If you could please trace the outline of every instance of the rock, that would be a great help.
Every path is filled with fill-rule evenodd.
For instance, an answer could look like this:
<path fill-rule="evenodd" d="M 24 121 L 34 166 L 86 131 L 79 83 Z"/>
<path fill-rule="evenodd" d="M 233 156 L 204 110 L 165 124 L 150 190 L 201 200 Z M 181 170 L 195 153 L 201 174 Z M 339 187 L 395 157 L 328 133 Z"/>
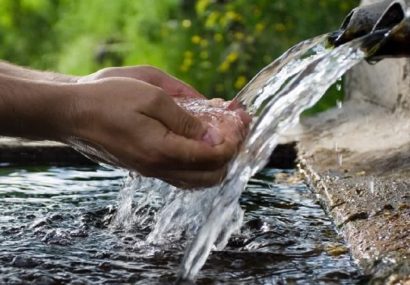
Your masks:
<path fill-rule="evenodd" d="M 11 265 L 15 267 L 24 268 L 32 268 L 38 266 L 42 262 L 38 260 L 24 255 L 17 255 L 19 256 L 15 256 L 11 262 Z"/>

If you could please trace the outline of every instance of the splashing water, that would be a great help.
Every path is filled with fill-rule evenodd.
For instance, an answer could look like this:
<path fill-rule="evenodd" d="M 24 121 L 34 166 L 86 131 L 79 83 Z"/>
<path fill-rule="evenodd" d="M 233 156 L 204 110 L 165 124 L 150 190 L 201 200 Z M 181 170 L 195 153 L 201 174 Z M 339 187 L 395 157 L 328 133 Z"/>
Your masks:
<path fill-rule="evenodd" d="M 243 214 L 238 201 L 249 179 L 262 168 L 276 146 L 281 135 L 288 129 L 297 123 L 302 112 L 316 103 L 331 85 L 352 67 L 364 59 L 365 53 L 361 48 L 364 39 L 356 40 L 336 48 L 326 48 L 327 34 L 304 42 L 294 47 L 259 73 L 235 98 L 255 119 L 248 136 L 236 158 L 231 162 L 228 174 L 221 186 L 195 191 L 180 190 L 156 180 L 136 176 L 130 179 L 121 193 L 121 202 L 114 226 L 130 227 L 134 223 L 146 223 L 148 215 L 140 211 L 152 202 L 163 203 L 162 208 L 151 221 L 153 228 L 147 238 L 147 243 L 165 245 L 177 240 L 194 238 L 187 249 L 180 270 L 180 279 L 193 279 L 204 264 L 211 250 L 219 250 L 223 249 L 232 233 L 239 230 L 242 222 Z M 135 191 L 144 192 L 147 198 L 132 211 L 132 196 Z"/>
<path fill-rule="evenodd" d="M 237 100 L 246 105 L 248 110 L 258 117 L 244 145 L 243 149 L 232 164 L 229 173 L 214 202 L 213 207 L 205 223 L 200 229 L 195 239 L 189 248 L 183 262 L 181 273 L 182 278 L 190 279 L 194 277 L 205 262 L 211 248 L 222 232 L 224 243 L 229 236 L 226 226 L 236 212 L 239 198 L 249 178 L 263 167 L 276 145 L 282 133 L 297 123 L 300 115 L 304 110 L 314 105 L 331 85 L 350 68 L 362 60 L 365 55 L 359 48 L 359 42 L 354 42 L 332 50 L 323 48 L 325 38 L 321 37 L 303 43 L 291 50 L 280 59 L 264 70 L 239 94 Z"/>
<path fill-rule="evenodd" d="M 0 284 L 134 284 L 138 285 L 153 284 L 176 284 L 176 269 L 180 263 L 185 243 L 180 240 L 167 247 L 146 244 L 146 237 L 151 230 L 152 219 L 138 220 L 149 210 L 152 217 L 158 209 L 155 200 L 148 204 L 144 202 L 146 192 L 134 193 L 132 207 L 140 206 L 131 229 L 110 228 L 118 210 L 118 191 L 123 188 L 124 178 L 127 174 L 125 170 L 96 167 L 55 167 L 39 166 L 23 167 L 0 167 L 0 206 L 2 213 L 0 220 Z M 207 268 L 198 275 L 197 284 L 234 283 L 240 285 L 255 284 L 353 284 L 362 279 L 360 272 L 351 259 L 340 236 L 336 232 L 333 224 L 295 172 L 270 169 L 265 169 L 250 180 L 240 199 L 241 207 L 246 210 L 241 232 L 233 236 L 224 250 L 212 254 L 208 260 Z M 343 254 L 334 254 L 334 249 L 339 252 L 342 248 Z M 132 188 L 132 176 L 127 183 Z"/>

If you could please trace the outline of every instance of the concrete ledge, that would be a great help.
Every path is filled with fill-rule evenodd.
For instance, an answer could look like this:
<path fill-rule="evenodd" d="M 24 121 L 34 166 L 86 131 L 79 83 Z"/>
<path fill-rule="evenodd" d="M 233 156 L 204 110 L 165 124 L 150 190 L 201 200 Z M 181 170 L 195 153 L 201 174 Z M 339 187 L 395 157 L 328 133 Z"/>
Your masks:
<path fill-rule="evenodd" d="M 64 144 L 50 141 L 33 141 L 4 137 L 0 137 L 0 163 L 8 165 L 56 165 L 60 166 L 71 165 L 75 166 L 78 165 L 96 165 L 96 164 L 78 152 Z"/>
<path fill-rule="evenodd" d="M 300 169 L 326 209 L 332 217 L 336 225 L 350 246 L 352 254 L 367 273 L 374 275 L 376 284 L 405 284 L 400 282 L 410 282 L 410 136 L 410 117 L 405 114 L 394 114 L 385 109 L 369 104 L 350 101 L 344 108 L 327 112 L 316 118 L 303 120 L 303 133 L 298 144 L 300 163 Z"/>
<path fill-rule="evenodd" d="M 52 141 L 32 141 L 28 140 L 4 137 L 0 137 L 0 164 L 25 165 L 70 165 L 74 166 L 79 165 L 97 165 L 94 162 L 72 148 L 64 144 Z M 296 167 L 295 163 L 297 156 L 296 147 L 296 143 L 289 143 L 285 144 L 279 145 L 270 158 L 268 165 L 270 167 L 284 169 L 292 169 Z"/>

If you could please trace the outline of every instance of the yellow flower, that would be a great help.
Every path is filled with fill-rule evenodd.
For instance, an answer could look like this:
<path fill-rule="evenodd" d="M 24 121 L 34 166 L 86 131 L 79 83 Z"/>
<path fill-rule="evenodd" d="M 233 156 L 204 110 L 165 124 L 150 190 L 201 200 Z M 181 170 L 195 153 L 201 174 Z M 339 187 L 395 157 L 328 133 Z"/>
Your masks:
<path fill-rule="evenodd" d="M 245 76 L 241 75 L 242 76 L 239 76 L 236 80 L 234 84 L 234 87 L 238 90 L 242 89 L 245 85 L 247 82 L 247 80 Z"/>
<path fill-rule="evenodd" d="M 285 32 L 286 30 L 286 26 L 282 23 L 277 23 L 274 25 L 274 29 L 278 32 Z"/>
<path fill-rule="evenodd" d="M 193 35 L 191 39 L 192 43 L 196 44 L 200 44 L 201 40 L 201 37 L 198 35 Z"/>
<path fill-rule="evenodd" d="M 215 27 L 218 20 L 220 16 L 220 13 L 216 11 L 212 11 L 208 16 L 205 22 L 205 27 L 210 28 L 211 28 Z"/>
<path fill-rule="evenodd" d="M 182 27 L 186 28 L 190 28 L 192 24 L 191 20 L 187 19 L 184 19 L 182 22 Z"/>
<path fill-rule="evenodd" d="M 192 54 L 192 52 L 188 51 L 187 50 L 184 54 L 184 58 L 181 67 L 180 65 L 180 70 L 184 72 L 188 72 L 191 67 L 193 63 Z"/>
<path fill-rule="evenodd" d="M 204 60 L 207 59 L 208 59 L 209 55 L 207 51 L 201 51 L 200 54 L 200 58 Z"/>
<path fill-rule="evenodd" d="M 214 36 L 215 43 L 216 42 L 220 42 L 224 39 L 223 38 L 222 34 L 218 33 L 217 32 Z"/>
<path fill-rule="evenodd" d="M 242 19 L 241 15 L 234 11 L 227 11 L 225 15 L 226 19 L 232 21 L 240 21 Z"/>
<path fill-rule="evenodd" d="M 265 29 L 266 25 L 263 23 L 259 23 L 257 24 L 256 24 L 255 28 L 256 32 L 260 33 L 261 32 Z"/>
<path fill-rule="evenodd" d="M 236 32 L 234 35 L 235 39 L 239 41 L 243 40 L 245 37 L 244 33 L 242 32 Z"/>
<path fill-rule="evenodd" d="M 230 63 L 225 60 L 218 68 L 218 70 L 222 73 L 224 73 L 228 71 L 230 67 Z"/>
<path fill-rule="evenodd" d="M 239 22 L 242 20 L 242 16 L 236 12 L 234 11 L 227 11 L 224 16 L 220 18 L 220 23 L 222 26 L 226 26 L 231 22 Z"/>
<path fill-rule="evenodd" d="M 205 39 L 201 39 L 200 44 L 201 47 L 204 48 L 208 46 L 208 40 Z"/>
<path fill-rule="evenodd" d="M 196 8 L 196 12 L 200 15 L 204 13 L 205 12 L 207 8 L 210 3 L 210 1 L 208 0 L 198 0 L 195 7 Z"/>
<path fill-rule="evenodd" d="M 187 58 L 192 58 L 193 56 L 193 52 L 191 51 L 185 51 L 184 53 L 184 57 Z"/>
<path fill-rule="evenodd" d="M 183 64 L 190 67 L 191 66 L 193 62 L 192 58 L 185 58 L 183 62 Z"/>
<path fill-rule="evenodd" d="M 239 57 L 239 53 L 235 51 L 231 52 L 230 52 L 226 58 L 226 61 L 230 63 L 231 63 L 235 62 L 238 58 Z"/>
<path fill-rule="evenodd" d="M 246 42 L 250 44 L 252 44 L 255 40 L 256 39 L 252 36 L 248 35 L 246 38 Z"/>

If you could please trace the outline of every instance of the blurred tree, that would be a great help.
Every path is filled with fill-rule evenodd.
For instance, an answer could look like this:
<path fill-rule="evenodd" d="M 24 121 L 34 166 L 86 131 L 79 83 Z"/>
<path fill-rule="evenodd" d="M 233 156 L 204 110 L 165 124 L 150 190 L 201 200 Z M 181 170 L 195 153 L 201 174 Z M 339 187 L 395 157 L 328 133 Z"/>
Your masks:
<path fill-rule="evenodd" d="M 208 96 L 215 97 L 231 98 L 262 68 L 290 47 L 300 41 L 336 29 L 348 11 L 359 4 L 359 0 L 256 0 L 252 1 L 240 0 L 141 0 L 137 1 L 121 0 L 112 1 L 94 0 L 0 0 L 0 57 L 19 64 L 77 74 L 87 74 L 105 66 L 118 65 L 150 64 L 158 66 L 184 79 Z M 332 100 L 324 99 L 320 108 L 326 108 L 329 102 L 341 95 L 333 92 Z"/>
<path fill-rule="evenodd" d="M 55 31 L 53 27 L 59 19 L 59 9 L 62 5 L 67 3 L 67 1 L 61 0 L 0 0 L 0 58 L 12 61 L 19 64 L 32 66 L 40 68 L 49 68 L 53 66 L 55 61 L 55 52 L 54 47 L 57 45 Z"/>

